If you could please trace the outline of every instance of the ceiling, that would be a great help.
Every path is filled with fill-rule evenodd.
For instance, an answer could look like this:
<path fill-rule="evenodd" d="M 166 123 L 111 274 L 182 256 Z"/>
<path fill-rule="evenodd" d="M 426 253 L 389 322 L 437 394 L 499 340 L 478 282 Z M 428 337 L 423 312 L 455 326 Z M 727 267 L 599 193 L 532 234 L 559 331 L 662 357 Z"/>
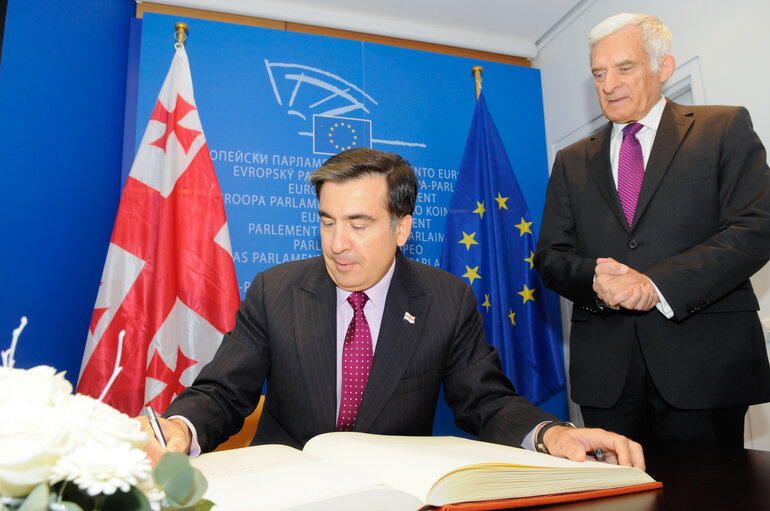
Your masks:
<path fill-rule="evenodd" d="M 324 0 L 320 1 L 306 0 L 152 0 L 156 3 L 265 18 L 453 46 L 529 58 L 536 58 L 538 49 L 575 16 L 595 0 Z"/>

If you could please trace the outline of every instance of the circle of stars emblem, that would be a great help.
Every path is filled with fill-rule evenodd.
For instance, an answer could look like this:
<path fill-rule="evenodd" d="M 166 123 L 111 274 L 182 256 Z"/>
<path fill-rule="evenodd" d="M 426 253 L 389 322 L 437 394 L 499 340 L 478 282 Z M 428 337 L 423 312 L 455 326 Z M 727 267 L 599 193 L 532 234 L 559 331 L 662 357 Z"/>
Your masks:
<path fill-rule="evenodd" d="M 329 128 L 329 142 L 333 145 L 336 150 L 345 150 L 350 149 L 357 145 L 358 136 L 355 129 L 351 124 L 342 122 L 337 122 Z M 350 141 L 349 145 L 345 145 L 339 141 L 347 136 Z M 339 131 L 335 135 L 335 130 Z"/>

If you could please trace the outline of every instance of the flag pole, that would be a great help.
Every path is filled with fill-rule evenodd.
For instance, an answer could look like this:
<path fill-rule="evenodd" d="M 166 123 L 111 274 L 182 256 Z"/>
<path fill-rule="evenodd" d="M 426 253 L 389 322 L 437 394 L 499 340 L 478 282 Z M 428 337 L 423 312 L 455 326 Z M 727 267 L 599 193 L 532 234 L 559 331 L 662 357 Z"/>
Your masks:
<path fill-rule="evenodd" d="M 176 42 L 175 45 L 179 45 L 183 47 L 187 38 L 188 28 L 187 24 L 181 22 L 175 23 L 175 33 L 174 38 Z"/>
<path fill-rule="evenodd" d="M 481 80 L 482 82 L 481 74 L 483 70 L 482 66 L 474 66 L 472 69 L 475 79 L 476 98 L 477 100 L 481 92 Z"/>

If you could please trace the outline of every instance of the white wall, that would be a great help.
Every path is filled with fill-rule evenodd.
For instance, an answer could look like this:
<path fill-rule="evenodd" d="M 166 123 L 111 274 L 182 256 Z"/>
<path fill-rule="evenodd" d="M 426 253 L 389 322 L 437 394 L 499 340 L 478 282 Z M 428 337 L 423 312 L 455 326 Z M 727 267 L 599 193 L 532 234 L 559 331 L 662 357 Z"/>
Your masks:
<path fill-rule="evenodd" d="M 726 3 L 722 0 L 677 1 L 667 0 L 649 0 L 643 3 L 626 0 L 597 0 L 584 2 L 580 11 L 562 30 L 543 42 L 533 66 L 541 70 L 547 143 L 549 147 L 549 161 L 553 161 L 555 150 L 577 130 L 601 115 L 591 80 L 587 35 L 591 28 L 606 17 L 621 12 L 643 12 L 653 14 L 661 18 L 673 34 L 673 53 L 679 66 L 697 57 L 706 104 L 746 105 L 751 115 L 757 132 L 766 146 L 770 146 L 770 69 L 768 62 L 770 47 L 770 32 L 767 28 L 767 21 L 770 17 L 770 3 L 753 0 L 736 0 Z M 761 442 L 746 441 L 748 446 L 770 449 L 770 404 L 760 409 L 752 408 L 748 423 Z M 752 278 L 761 306 L 760 317 L 770 322 L 770 264 Z M 752 420 L 752 415 L 765 417 L 762 422 Z"/>

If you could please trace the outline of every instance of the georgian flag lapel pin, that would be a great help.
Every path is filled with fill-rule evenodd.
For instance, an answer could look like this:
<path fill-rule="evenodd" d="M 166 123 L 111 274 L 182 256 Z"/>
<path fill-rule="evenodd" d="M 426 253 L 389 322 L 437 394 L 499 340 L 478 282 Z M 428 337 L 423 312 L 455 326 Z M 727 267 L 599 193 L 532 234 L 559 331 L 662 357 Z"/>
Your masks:
<path fill-rule="evenodd" d="M 411 324 L 414 324 L 415 322 L 415 316 L 414 316 L 408 312 L 405 312 L 404 317 L 403 319 Z"/>

